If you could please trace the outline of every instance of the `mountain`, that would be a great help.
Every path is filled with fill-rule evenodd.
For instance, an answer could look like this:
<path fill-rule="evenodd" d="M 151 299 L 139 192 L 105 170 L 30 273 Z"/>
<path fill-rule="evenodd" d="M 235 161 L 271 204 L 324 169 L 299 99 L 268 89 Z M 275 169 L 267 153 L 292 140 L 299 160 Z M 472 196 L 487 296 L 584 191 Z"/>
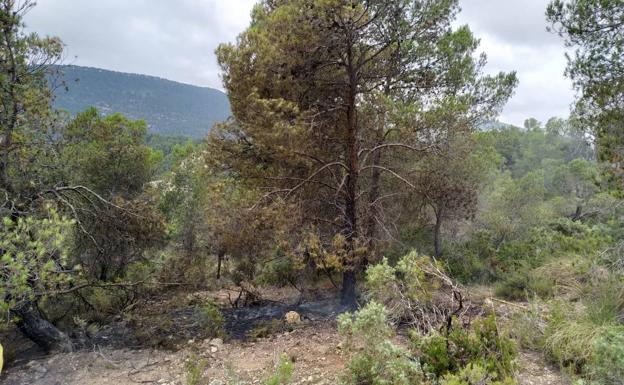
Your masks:
<path fill-rule="evenodd" d="M 224 121 L 230 114 L 229 102 L 226 95 L 219 90 L 180 83 L 152 76 L 117 72 L 94 68 L 70 65 L 58 67 L 67 88 L 56 86 L 54 108 L 67 109 L 72 115 L 84 110 L 90 106 L 96 106 L 103 115 L 119 112 L 133 119 L 143 119 L 149 124 L 149 133 L 171 136 L 186 136 L 192 138 L 203 138 L 215 122 Z"/>

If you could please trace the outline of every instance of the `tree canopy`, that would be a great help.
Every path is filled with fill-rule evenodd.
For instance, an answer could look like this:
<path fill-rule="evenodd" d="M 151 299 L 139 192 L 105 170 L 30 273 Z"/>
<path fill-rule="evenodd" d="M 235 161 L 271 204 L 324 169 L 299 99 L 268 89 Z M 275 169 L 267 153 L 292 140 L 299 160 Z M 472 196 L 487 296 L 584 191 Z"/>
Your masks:
<path fill-rule="evenodd" d="M 514 74 L 480 75 L 486 57 L 474 58 L 478 43 L 466 25 L 453 30 L 451 24 L 458 10 L 457 1 L 330 1 L 290 0 L 286 1 L 263 1 L 254 7 L 250 27 L 240 35 L 235 44 L 221 45 L 217 50 L 218 60 L 224 72 L 223 79 L 231 103 L 234 119 L 215 130 L 211 137 L 212 151 L 239 175 L 266 191 L 265 200 L 278 195 L 299 202 L 302 208 L 301 221 L 313 224 L 331 239 L 337 232 L 345 236 L 347 251 L 344 258 L 343 299 L 353 301 L 355 272 L 363 262 L 354 254 L 358 243 L 377 237 L 384 197 L 397 191 L 387 191 L 386 186 L 397 186 L 391 180 L 397 180 L 407 188 L 413 187 L 402 161 L 434 149 L 449 136 L 452 130 L 469 129 L 475 121 L 492 116 L 511 94 L 516 81 Z M 363 223 L 369 213 L 369 224 L 365 231 Z"/>

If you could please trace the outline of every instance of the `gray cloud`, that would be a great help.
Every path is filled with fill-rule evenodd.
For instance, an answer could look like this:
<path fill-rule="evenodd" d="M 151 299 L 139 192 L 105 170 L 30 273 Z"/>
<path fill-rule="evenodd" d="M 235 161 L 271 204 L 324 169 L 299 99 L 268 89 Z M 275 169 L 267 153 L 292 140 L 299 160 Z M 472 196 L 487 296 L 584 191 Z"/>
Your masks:
<path fill-rule="evenodd" d="M 121 71 L 147 74 L 198 85 L 222 88 L 214 53 L 218 43 L 232 41 L 248 25 L 250 12 L 255 0 L 41 0 L 26 18 L 28 28 L 38 33 L 60 36 L 67 46 L 67 63 L 91 66 Z M 486 71 L 492 72 L 517 70 L 520 81 L 518 90 L 501 115 L 501 120 L 516 124 L 531 116 L 543 121 L 554 115 L 566 117 L 573 94 L 569 82 L 563 75 L 565 64 L 563 45 L 557 36 L 547 33 L 544 12 L 549 0 L 460 0 L 462 8 L 458 23 L 469 24 L 482 43 L 481 50 L 488 54 L 489 61 Z"/>
<path fill-rule="evenodd" d="M 459 16 L 459 23 L 468 24 L 481 41 L 481 50 L 488 55 L 487 72 L 494 73 L 500 71 L 518 71 L 519 84 L 514 97 L 508 102 L 499 119 L 520 126 L 527 117 L 534 117 L 543 122 L 552 116 L 567 117 L 574 94 L 569 80 L 563 76 L 566 65 L 565 50 L 559 37 L 546 31 L 545 11 L 549 0 L 460 0 L 462 11 Z"/>
<path fill-rule="evenodd" d="M 178 0 L 174 1 L 166 0 L 39 0 L 37 6 L 27 15 L 26 22 L 28 28 L 42 34 L 55 35 L 61 37 L 67 46 L 67 63 L 98 67 L 115 70 L 148 74 L 188 83 L 219 88 L 220 84 L 214 51 L 219 43 L 232 40 L 248 23 L 253 0 Z"/>

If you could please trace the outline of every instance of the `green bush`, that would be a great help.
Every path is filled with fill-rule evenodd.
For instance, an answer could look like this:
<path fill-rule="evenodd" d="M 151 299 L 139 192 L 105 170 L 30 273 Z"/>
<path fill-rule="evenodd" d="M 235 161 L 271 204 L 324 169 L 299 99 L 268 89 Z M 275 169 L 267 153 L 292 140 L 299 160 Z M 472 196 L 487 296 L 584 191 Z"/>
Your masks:
<path fill-rule="evenodd" d="M 409 385 L 421 383 L 423 378 L 419 363 L 411 358 L 408 351 L 390 341 L 393 333 L 388 321 L 388 313 L 385 307 L 375 302 L 372 302 L 355 314 L 344 314 L 339 317 L 339 331 L 346 338 L 345 345 L 347 351 L 353 353 L 352 358 L 348 365 L 348 373 L 344 379 L 347 384 L 395 385 Z"/>
<path fill-rule="evenodd" d="M 555 287 L 558 283 L 553 275 L 545 275 L 525 264 L 519 264 L 515 270 L 509 273 L 494 285 L 494 294 L 498 297 L 518 301 L 526 301 L 536 296 L 543 298 L 553 296 Z"/>
<path fill-rule="evenodd" d="M 289 384 L 292 377 L 294 370 L 294 365 L 288 356 L 284 353 L 280 355 L 275 374 L 266 381 L 264 385 L 284 385 Z"/>
<path fill-rule="evenodd" d="M 512 376 L 514 367 L 514 359 L 516 355 L 516 347 L 511 339 L 499 332 L 495 317 L 492 315 L 486 318 L 475 320 L 471 330 L 465 330 L 455 322 L 450 332 L 445 335 L 438 332 L 433 332 L 424 337 L 416 332 L 409 333 L 415 350 L 424 369 L 431 373 L 438 379 L 450 373 L 457 373 L 467 365 L 475 365 L 484 369 L 491 379 L 505 381 Z"/>
<path fill-rule="evenodd" d="M 208 363 L 205 359 L 199 359 L 196 355 L 192 354 L 185 362 L 185 368 L 186 376 L 185 374 L 186 381 L 186 385 L 199 385 L 201 380 L 203 379 L 203 374 L 206 367 Z"/>
<path fill-rule="evenodd" d="M 286 326 L 282 320 L 278 319 L 274 319 L 269 321 L 262 321 L 249 332 L 248 334 L 252 339 L 265 338 L 271 335 L 276 334 L 282 332 L 286 330 Z"/>
<path fill-rule="evenodd" d="M 624 385 L 624 327 L 619 327 L 608 330 L 595 340 L 593 345 L 594 355 L 592 361 L 591 378 L 600 384 L 607 385 Z"/>
<path fill-rule="evenodd" d="M 220 309 L 214 302 L 208 301 L 201 307 L 200 312 L 200 326 L 203 330 L 206 336 L 215 337 L 223 337 L 225 334 L 224 328 L 223 330 L 224 319 Z"/>
<path fill-rule="evenodd" d="M 513 385 L 517 382 L 511 377 L 506 377 L 501 381 L 495 380 L 495 375 L 494 375 L 478 364 L 468 364 L 468 365 L 455 374 L 449 374 L 444 377 L 439 385 Z"/>
<path fill-rule="evenodd" d="M 348 373 L 345 379 L 346 384 L 391 385 L 436 384 L 440 382 L 451 384 L 474 384 L 470 380 L 478 375 L 480 380 L 488 380 L 483 384 L 514 384 L 513 373 L 516 350 L 513 341 L 499 332 L 494 316 L 475 321 L 471 329 L 465 330 L 455 321 L 449 334 L 442 334 L 436 331 L 423 336 L 414 329 L 409 332 L 413 349 L 406 349 L 392 342 L 394 334 L 388 320 L 388 312 L 385 307 L 375 302 L 371 302 L 354 315 L 346 314 L 339 317 L 339 331 L 345 338 L 346 350 L 353 354 L 348 366 Z"/>
<path fill-rule="evenodd" d="M 293 263 L 292 259 L 284 255 L 279 255 L 275 259 L 265 264 L 256 278 L 257 282 L 264 285 L 274 285 L 279 287 L 283 287 L 289 285 L 293 285 L 297 280 L 297 274 L 298 272 Z"/>
<path fill-rule="evenodd" d="M 581 304 L 572 304 L 559 301 L 553 305 L 545 332 L 544 350 L 551 359 L 574 372 L 590 379 L 595 376 L 607 378 L 610 372 L 620 373 L 622 369 L 621 363 L 614 357 L 622 347 L 616 345 L 624 339 L 624 327 L 621 323 L 621 318 L 624 313 L 624 288 L 618 279 L 611 277 L 602 282 L 587 286 Z"/>

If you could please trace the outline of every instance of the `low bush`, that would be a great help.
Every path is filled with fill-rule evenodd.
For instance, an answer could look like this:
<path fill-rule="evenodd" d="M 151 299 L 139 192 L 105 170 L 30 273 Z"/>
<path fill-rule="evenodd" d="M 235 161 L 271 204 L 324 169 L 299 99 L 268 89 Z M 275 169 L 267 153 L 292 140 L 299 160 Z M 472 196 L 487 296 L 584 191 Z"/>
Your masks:
<path fill-rule="evenodd" d="M 287 329 L 286 325 L 284 324 L 283 320 L 279 319 L 274 319 L 269 321 L 263 321 L 253 328 L 248 334 L 250 338 L 255 339 L 261 338 L 265 338 L 278 333 L 282 332 Z"/>
<path fill-rule="evenodd" d="M 618 355 L 622 349 L 620 344 L 624 339 L 624 326 L 621 321 L 624 313 L 624 287 L 619 279 L 610 277 L 604 281 L 588 284 L 585 289 L 585 293 L 581 302 L 575 304 L 559 300 L 554 304 L 545 330 L 544 343 L 544 350 L 549 357 L 563 367 L 592 381 L 599 380 L 606 384 L 618 384 L 618 382 L 607 382 L 609 378 L 616 374 L 624 372 L 623 362 Z"/>
<path fill-rule="evenodd" d="M 469 365 L 476 367 L 483 368 L 488 377 L 494 381 L 505 381 L 513 375 L 514 363 L 513 361 L 516 355 L 516 347 L 511 339 L 500 332 L 494 314 L 486 318 L 474 320 L 471 329 L 466 330 L 455 322 L 451 330 L 444 333 L 433 332 L 423 337 L 419 333 L 412 331 L 410 335 L 416 354 L 424 369 L 439 379 L 450 373 L 459 373 L 461 369 Z"/>
<path fill-rule="evenodd" d="M 283 255 L 277 255 L 279 256 L 264 265 L 255 280 L 260 284 L 265 285 L 272 285 L 282 287 L 289 285 L 293 285 L 294 286 L 298 279 L 298 273 L 299 273 L 290 257 Z"/>
<path fill-rule="evenodd" d="M 284 353 L 280 355 L 275 371 L 275 374 L 268 379 L 265 383 L 265 385 L 284 385 L 289 384 L 293 374 L 294 370 L 294 365 L 288 356 L 288 355 Z"/>
<path fill-rule="evenodd" d="M 203 375 L 205 370 L 208 363 L 205 359 L 199 359 L 196 355 L 192 354 L 185 362 L 185 373 L 186 385 L 200 385 L 200 381 L 203 379 Z"/>
<path fill-rule="evenodd" d="M 379 263 L 367 269 L 366 276 L 367 293 L 369 297 L 387 308 L 393 324 L 403 324 L 420 330 L 425 333 L 439 328 L 447 322 L 448 315 L 457 311 L 461 294 L 454 282 L 445 273 L 440 263 L 426 256 L 420 255 L 413 251 L 400 258 L 395 266 L 391 266 L 385 258 Z"/>
<path fill-rule="evenodd" d="M 203 331 L 205 337 L 222 337 L 225 335 L 224 326 L 224 320 L 223 315 L 219 307 L 213 301 L 208 301 L 200 308 L 199 317 L 200 326 Z"/>
<path fill-rule="evenodd" d="M 604 385 L 624 385 L 624 326 L 620 327 L 614 328 L 608 330 L 595 340 L 592 347 L 594 354 L 589 370 L 592 380 Z"/>
<path fill-rule="evenodd" d="M 353 315 L 349 314 L 342 315 L 339 319 L 339 330 L 344 337 L 347 351 L 353 354 L 348 366 L 348 373 L 345 379 L 346 384 L 394 385 L 431 384 L 511 384 L 515 383 L 513 378 L 514 360 L 516 353 L 515 345 L 509 338 L 500 333 L 493 316 L 475 322 L 470 330 L 464 329 L 455 321 L 451 330 L 444 333 L 434 331 L 424 336 L 414 329 L 410 330 L 411 350 L 393 342 L 394 333 L 388 320 L 388 312 L 384 306 L 373 301 Z M 476 378 L 479 382 L 470 382 Z"/>
<path fill-rule="evenodd" d="M 339 317 L 339 331 L 345 338 L 345 345 L 347 352 L 354 353 L 348 365 L 348 373 L 344 379 L 347 384 L 394 385 L 406 385 L 419 384 L 424 380 L 420 365 L 410 355 L 409 351 L 395 344 L 391 340 L 394 334 L 389 324 L 388 317 L 388 312 L 384 306 L 373 301 L 354 315 L 350 314 L 344 314 Z"/>
<path fill-rule="evenodd" d="M 468 365 L 455 374 L 449 374 L 444 377 L 439 385 L 515 385 L 516 383 L 512 377 L 506 377 L 500 381 L 494 379 L 497 377 L 478 364 L 468 364 Z"/>

